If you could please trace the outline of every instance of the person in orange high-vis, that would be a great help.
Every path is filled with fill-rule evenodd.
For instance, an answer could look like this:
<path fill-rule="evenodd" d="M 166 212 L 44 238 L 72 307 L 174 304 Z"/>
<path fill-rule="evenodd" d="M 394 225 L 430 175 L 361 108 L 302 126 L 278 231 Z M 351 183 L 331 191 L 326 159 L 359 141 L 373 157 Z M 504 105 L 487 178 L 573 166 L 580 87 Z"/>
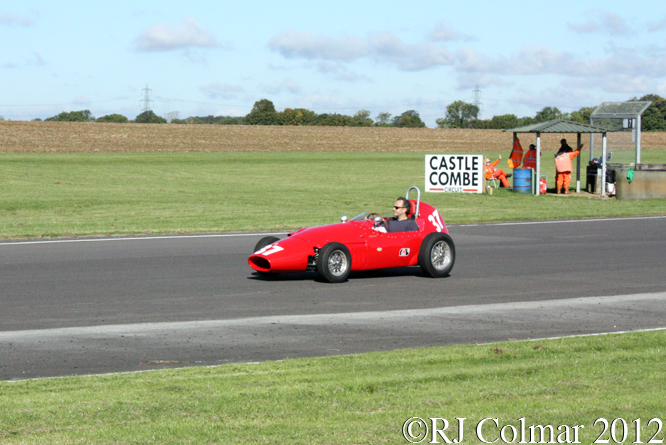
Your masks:
<path fill-rule="evenodd" d="M 501 159 L 501 155 L 499 155 L 499 159 L 491 163 L 487 157 L 486 160 L 486 179 L 490 179 L 495 178 L 499 179 L 503 187 L 510 188 L 510 184 L 506 178 L 511 177 L 511 174 L 507 175 L 503 170 L 495 168 Z"/>
<path fill-rule="evenodd" d="M 567 144 L 566 139 L 562 139 L 561 144 L 561 148 L 555 156 L 556 178 L 556 193 L 571 194 L 569 187 L 571 179 L 572 163 L 573 158 L 579 155 L 582 148 L 583 148 L 583 143 L 574 151 Z"/>
<path fill-rule="evenodd" d="M 530 144 L 529 148 L 525 154 L 522 161 L 523 168 L 530 168 L 536 170 L 537 153 L 535 144 Z"/>
<path fill-rule="evenodd" d="M 523 151 L 522 147 L 518 138 L 516 136 L 514 143 L 512 151 L 510 157 L 507 161 L 507 165 L 511 168 L 519 168 L 522 160 L 523 155 Z"/>

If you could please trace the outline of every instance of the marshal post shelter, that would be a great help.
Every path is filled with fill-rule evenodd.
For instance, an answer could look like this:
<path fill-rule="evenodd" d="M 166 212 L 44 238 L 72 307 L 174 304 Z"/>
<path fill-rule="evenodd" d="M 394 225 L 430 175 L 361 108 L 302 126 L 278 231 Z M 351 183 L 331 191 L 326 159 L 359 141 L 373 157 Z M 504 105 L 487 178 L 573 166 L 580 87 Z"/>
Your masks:
<path fill-rule="evenodd" d="M 536 168 L 533 173 L 532 184 L 538 183 L 541 176 L 541 134 L 551 133 L 564 134 L 577 134 L 576 147 L 580 146 L 583 134 L 602 134 L 602 165 L 601 178 L 605 177 L 606 162 L 607 154 L 607 129 L 587 124 L 559 119 L 555 119 L 549 121 L 532 124 L 505 130 L 504 131 L 513 133 L 513 141 L 515 142 L 519 134 L 531 133 L 536 135 Z M 580 193 L 580 155 L 576 159 L 576 191 Z M 540 195 L 540 187 L 533 187 L 533 194 Z"/>

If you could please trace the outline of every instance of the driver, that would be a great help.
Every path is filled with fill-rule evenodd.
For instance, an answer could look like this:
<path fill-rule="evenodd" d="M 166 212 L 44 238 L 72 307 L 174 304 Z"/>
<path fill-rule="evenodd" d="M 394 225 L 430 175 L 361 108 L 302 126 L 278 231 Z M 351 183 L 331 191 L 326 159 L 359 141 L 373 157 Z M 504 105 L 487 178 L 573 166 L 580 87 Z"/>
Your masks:
<path fill-rule="evenodd" d="M 396 201 L 393 209 L 394 217 L 387 220 L 388 226 L 388 232 L 399 232 L 418 231 L 419 229 L 418 225 L 414 219 L 408 218 L 407 214 L 411 206 L 410 201 L 403 197 L 399 197 Z"/>

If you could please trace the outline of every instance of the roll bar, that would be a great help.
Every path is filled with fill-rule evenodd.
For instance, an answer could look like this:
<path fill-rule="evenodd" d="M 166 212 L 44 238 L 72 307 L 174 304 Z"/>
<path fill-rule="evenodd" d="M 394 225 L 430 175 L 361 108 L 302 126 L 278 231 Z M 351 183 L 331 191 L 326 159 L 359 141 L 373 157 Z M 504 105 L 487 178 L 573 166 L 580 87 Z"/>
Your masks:
<path fill-rule="evenodd" d="M 414 215 L 416 219 L 419 215 L 420 201 L 420 189 L 416 186 L 412 186 L 407 189 L 407 191 L 405 197 L 408 201 L 409 199 L 409 194 L 412 189 L 415 189 L 417 193 L 417 200 L 415 213 Z"/>

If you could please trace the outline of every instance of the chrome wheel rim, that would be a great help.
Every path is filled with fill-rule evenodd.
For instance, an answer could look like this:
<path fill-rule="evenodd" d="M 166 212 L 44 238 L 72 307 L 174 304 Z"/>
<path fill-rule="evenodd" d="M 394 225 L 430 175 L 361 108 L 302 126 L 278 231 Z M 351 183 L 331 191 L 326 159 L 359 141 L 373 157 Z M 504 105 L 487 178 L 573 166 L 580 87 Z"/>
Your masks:
<path fill-rule="evenodd" d="M 444 270 L 450 264 L 452 256 L 451 251 L 449 244 L 444 241 L 437 241 L 434 245 L 431 251 L 431 262 L 434 268 L 438 270 Z"/>
<path fill-rule="evenodd" d="M 344 274 L 348 267 L 347 257 L 341 250 L 337 250 L 332 252 L 328 260 L 328 268 L 332 275 L 336 276 L 340 276 Z"/>

